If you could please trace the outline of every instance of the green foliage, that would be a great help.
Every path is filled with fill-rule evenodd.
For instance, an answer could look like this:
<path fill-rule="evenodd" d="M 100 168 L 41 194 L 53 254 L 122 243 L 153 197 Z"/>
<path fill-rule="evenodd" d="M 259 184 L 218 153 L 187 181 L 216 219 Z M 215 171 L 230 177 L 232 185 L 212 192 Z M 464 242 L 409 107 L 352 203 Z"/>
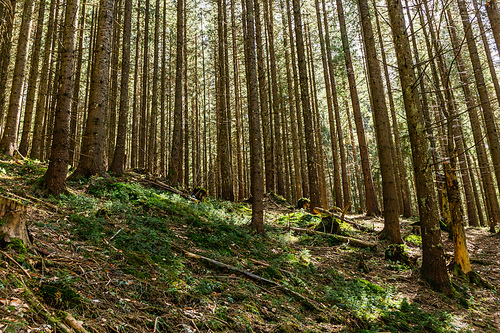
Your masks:
<path fill-rule="evenodd" d="M 39 295 L 44 299 L 46 303 L 53 307 L 57 308 L 61 310 L 74 308 L 80 305 L 82 305 L 83 301 L 82 297 L 71 288 L 71 280 L 65 279 L 61 279 L 56 282 L 47 282 L 49 281 L 42 282 L 38 289 Z"/>
<path fill-rule="evenodd" d="M 59 197 L 58 205 L 64 207 L 73 211 L 76 213 L 92 210 L 96 208 L 99 201 L 96 198 L 84 195 L 80 195 L 68 194 L 70 195 L 61 194 Z"/>

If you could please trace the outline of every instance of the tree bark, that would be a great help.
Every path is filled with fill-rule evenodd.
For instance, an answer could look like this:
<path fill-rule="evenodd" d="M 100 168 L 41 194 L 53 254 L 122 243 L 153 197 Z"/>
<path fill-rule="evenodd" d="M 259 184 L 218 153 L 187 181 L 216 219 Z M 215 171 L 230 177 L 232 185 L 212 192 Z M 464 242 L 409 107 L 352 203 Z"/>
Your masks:
<path fill-rule="evenodd" d="M 21 106 L 23 94 L 23 88 L 25 80 L 25 72 L 29 49 L 28 42 L 30 38 L 31 28 L 31 18 L 34 4 L 33 0 L 26 0 L 24 4 L 23 13 L 19 36 L 12 82 L 8 110 L 5 127 L 0 145 L 0 153 L 12 157 L 17 148 L 18 131 L 21 113 Z"/>
<path fill-rule="evenodd" d="M 174 113 L 174 122 L 172 136 L 172 145 L 169 164 L 168 177 L 172 186 L 180 186 L 182 179 L 182 149 L 183 145 L 182 128 L 183 115 L 182 114 L 182 79 L 184 34 L 183 32 L 185 28 L 184 23 L 184 17 L 183 4 L 184 0 L 178 0 L 177 5 L 177 32 L 176 69 L 175 90 Z"/>
<path fill-rule="evenodd" d="M 256 233 L 261 234 L 265 233 L 263 221 L 263 189 L 262 166 L 262 156 L 260 124 L 259 117 L 257 71 L 255 41 L 255 27 L 254 0 L 242 0 L 244 29 L 245 49 L 245 59 L 247 79 L 248 101 L 249 133 L 250 138 L 251 180 L 252 206 L 252 220 L 251 224 Z"/>
<path fill-rule="evenodd" d="M 79 0 L 68 0 L 66 3 L 66 9 L 64 27 L 60 59 L 61 59 L 60 76 L 59 80 L 60 84 L 57 97 L 57 105 L 55 111 L 55 119 L 51 152 L 49 165 L 44 177 L 46 188 L 46 192 L 57 197 L 64 192 L 65 188 L 69 159 L 70 133 L 71 109 L 74 85 L 76 27 L 78 19 Z"/>
<path fill-rule="evenodd" d="M 423 254 L 422 275 L 431 285 L 435 289 L 443 292 L 448 295 L 452 295 L 452 289 L 446 268 L 446 263 L 440 235 L 439 220 L 437 213 L 437 204 L 434 193 L 434 189 L 431 171 L 429 164 L 430 157 L 425 130 L 425 126 L 415 85 L 416 81 L 411 55 L 411 51 L 405 23 L 402 5 L 399 0 L 387 0 L 387 4 L 398 66 L 411 144 L 416 181 L 416 186 L 423 242 L 422 248 Z"/>
<path fill-rule="evenodd" d="M 345 18 L 342 2 L 341 0 L 336 0 L 339 23 L 341 31 L 341 36 L 348 79 L 355 125 L 358 136 L 359 147 L 365 188 L 366 210 L 367 216 L 380 215 L 380 211 L 377 203 L 369 158 L 364 127 L 354 73 L 346 27 Z"/>
<path fill-rule="evenodd" d="M 95 175 L 104 175 L 107 169 L 106 148 L 105 142 L 106 138 L 106 108 L 108 95 L 108 91 L 112 30 L 112 24 L 114 4 L 114 0 L 101 0 L 100 5 L 95 52 L 95 62 L 92 70 L 90 87 L 89 106 L 87 121 L 83 138 L 79 162 L 76 170 L 71 176 L 72 180 L 78 177 L 89 177 Z"/>
<path fill-rule="evenodd" d="M 369 5 L 367 0 L 358 0 L 358 6 L 360 13 L 368 72 L 368 78 L 372 101 L 374 107 L 373 112 L 374 122 L 382 179 L 384 211 L 384 228 L 382 231 L 382 235 L 387 238 L 390 243 L 395 243 L 399 244 L 403 243 L 401 236 L 399 224 L 398 201 L 398 193 L 396 185 L 393 163 L 392 165 L 394 145 L 392 140 L 390 122 L 387 108 L 385 100 L 385 95 L 379 61 L 377 54 L 371 21 Z"/>
<path fill-rule="evenodd" d="M 130 48 L 131 32 L 132 0 L 125 0 L 124 9 L 123 35 L 122 54 L 120 97 L 120 105 L 118 127 L 116 142 L 113 159 L 110 169 L 112 173 L 118 176 L 122 175 L 124 171 L 126 162 L 126 158 L 125 154 L 129 105 L 129 85 L 130 63 Z"/>
<path fill-rule="evenodd" d="M 298 66 L 300 79 L 301 97 L 302 111 L 306 141 L 307 163 L 310 200 L 310 204 L 312 208 L 321 206 L 321 201 L 318 177 L 318 160 L 316 152 L 313 122 L 313 115 L 311 109 L 309 91 L 308 92 L 309 87 L 304 43 L 300 2 L 299 0 L 292 0 L 293 8 L 297 54 Z"/>

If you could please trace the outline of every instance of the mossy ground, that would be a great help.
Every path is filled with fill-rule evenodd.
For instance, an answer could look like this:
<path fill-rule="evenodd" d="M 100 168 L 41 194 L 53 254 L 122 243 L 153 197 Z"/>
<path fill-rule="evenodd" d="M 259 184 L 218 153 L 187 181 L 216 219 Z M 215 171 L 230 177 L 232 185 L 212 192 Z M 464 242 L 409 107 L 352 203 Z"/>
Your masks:
<path fill-rule="evenodd" d="M 57 198 L 47 198 L 42 202 L 33 202 L 29 217 L 29 228 L 35 244 L 44 254 L 22 253 L 12 249 L 7 250 L 30 274 L 29 278 L 15 265 L 6 258 L 0 260 L 0 306 L 0 330 L 19 332 L 35 328 L 49 332 L 47 324 L 24 300 L 21 292 L 8 285 L 6 275 L 13 272 L 19 275 L 51 312 L 67 311 L 83 323 L 89 332 L 284 332 L 448 332 L 477 331 L 493 332 L 498 329 L 498 317 L 494 318 L 496 292 L 468 286 L 462 281 L 454 281 L 461 286 L 466 302 L 446 298 L 429 290 L 418 276 L 418 270 L 403 263 L 384 260 L 385 243 L 380 242 L 375 251 L 357 249 L 345 244 L 334 244 L 329 237 L 293 233 L 288 227 L 313 227 L 320 219 L 302 211 L 279 209 L 279 214 L 271 209 L 266 212 L 266 237 L 255 236 L 248 227 L 251 211 L 247 205 L 230 203 L 209 198 L 199 203 L 188 201 L 177 195 L 143 186 L 133 179 L 108 177 L 69 183 L 69 194 Z M 0 163 L 0 181 L 4 193 L 9 192 L 25 198 L 39 196 L 34 180 L 43 173 L 43 165 L 30 161 L 28 166 L 5 161 Z M 317 308 L 300 298 L 273 286 L 246 278 L 235 271 L 223 269 L 185 256 L 183 249 L 247 271 L 278 283 L 321 305 Z M 377 242 L 376 233 L 362 232 L 342 221 L 341 234 Z M 408 237 L 409 256 L 418 257 L 418 238 Z M 380 224 L 380 220 L 360 220 L 360 224 L 376 229 Z M 357 269 L 361 255 L 371 272 L 362 272 Z M 498 261 L 488 266 L 498 275 Z M 46 208 L 57 206 L 57 211 Z M 402 224 L 408 228 L 410 221 Z"/>

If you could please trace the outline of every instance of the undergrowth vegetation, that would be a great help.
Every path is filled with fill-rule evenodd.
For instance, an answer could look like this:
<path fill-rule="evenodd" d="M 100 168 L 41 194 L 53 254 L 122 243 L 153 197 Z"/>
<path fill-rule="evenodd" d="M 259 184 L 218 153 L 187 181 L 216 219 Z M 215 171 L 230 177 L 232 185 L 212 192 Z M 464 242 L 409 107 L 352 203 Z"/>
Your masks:
<path fill-rule="evenodd" d="M 98 331 L 134 332 L 138 331 L 179 332 L 193 326 L 200 331 L 269 332 L 325 332 L 348 331 L 371 332 L 457 332 L 462 330 L 454 324 L 453 317 L 443 312 L 427 311 L 403 298 L 396 287 L 370 282 L 355 271 L 347 272 L 332 266 L 329 260 L 336 255 L 348 253 L 354 265 L 360 255 L 375 258 L 373 251 L 354 249 L 347 245 L 336 245 L 328 236 L 293 233 L 288 227 L 306 228 L 319 223 L 319 219 L 301 210 L 276 216 L 267 227 L 267 237 L 254 236 L 247 226 L 251 217 L 249 206 L 209 198 L 199 203 L 187 200 L 177 195 L 120 179 L 109 177 L 68 184 L 71 192 L 49 200 L 62 210 L 47 220 L 34 222 L 35 244 L 38 248 L 50 247 L 50 235 L 63 235 L 61 244 L 51 246 L 62 255 L 40 261 L 33 253 L 30 260 L 20 260 L 25 268 L 34 272 L 32 281 L 27 283 L 46 304 L 55 309 L 70 311 Z M 201 255 L 272 281 L 286 289 L 249 279 L 232 269 L 222 269 L 206 262 L 188 257 L 185 251 Z M 0 171 L 24 173 L 26 169 L 1 164 Z M 342 234 L 349 235 L 356 232 L 349 224 L 341 223 Z M 325 252 L 319 256 L 317 248 L 324 248 Z M 37 175 L 41 172 L 36 168 L 30 174 Z M 0 288 L 6 288 L 3 281 Z"/>

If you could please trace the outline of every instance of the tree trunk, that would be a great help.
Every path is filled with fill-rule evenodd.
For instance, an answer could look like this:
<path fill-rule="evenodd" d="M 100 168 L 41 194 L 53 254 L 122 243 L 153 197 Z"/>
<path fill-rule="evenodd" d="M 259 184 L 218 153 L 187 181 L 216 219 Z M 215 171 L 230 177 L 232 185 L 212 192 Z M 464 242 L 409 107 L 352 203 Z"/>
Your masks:
<path fill-rule="evenodd" d="M 49 165 L 44 177 L 47 193 L 57 197 L 64 192 L 69 160 L 71 109 L 74 85 L 75 46 L 76 36 L 76 27 L 78 18 L 79 0 L 68 0 L 66 4 L 66 9 L 64 27 L 60 58 L 61 64 L 59 77 L 60 86 L 57 97 L 57 105 L 55 111 L 55 119 L 51 152 Z"/>
<path fill-rule="evenodd" d="M 52 1 L 49 10 L 49 17 L 47 27 L 47 33 L 45 39 L 40 80 L 40 85 L 38 89 L 37 103 L 35 113 L 32 146 L 30 156 L 33 159 L 41 159 L 42 155 L 43 129 L 46 120 L 44 119 L 47 99 L 49 75 L 49 67 L 52 61 L 52 43 L 55 38 L 54 34 L 54 30 L 56 23 L 56 10 L 55 1 Z"/>
<path fill-rule="evenodd" d="M 376 13 L 375 18 L 382 59 L 382 64 L 384 69 L 384 73 L 391 114 L 392 126 L 392 130 L 394 135 L 395 151 L 395 159 L 398 170 L 397 175 L 399 179 L 401 191 L 401 195 L 402 213 L 404 217 L 412 217 L 412 211 L 411 194 L 409 184 L 407 171 L 404 164 L 404 158 L 402 154 L 402 149 L 398 123 L 396 117 L 396 112 L 395 108 L 391 82 L 388 68 L 384 46 L 383 39 L 378 16 Z M 374 7 L 375 5 L 375 0 L 374 1 Z"/>
<path fill-rule="evenodd" d="M 249 132 L 250 139 L 251 171 L 252 214 L 252 220 L 251 224 L 256 233 L 261 234 L 265 233 L 263 221 L 263 189 L 262 166 L 262 155 L 260 125 L 259 117 L 257 71 L 255 42 L 254 15 L 254 0 L 242 0 L 244 29 L 245 51 L 245 59 L 247 78 L 248 102 Z"/>
<path fill-rule="evenodd" d="M 149 123 L 149 137 L 148 144 L 147 169 L 150 174 L 157 175 L 157 137 L 158 99 L 159 63 L 159 35 L 160 5 L 160 1 L 157 0 L 155 7 L 155 17 L 154 40 L 154 49 L 153 72 L 152 100 L 151 105 L 151 115 Z"/>
<path fill-rule="evenodd" d="M 5 27 L 2 31 L 2 36 L 3 40 L 1 44 L 0 55 L 0 134 L 2 134 L 4 130 L 4 117 L 5 113 L 4 110 L 7 97 L 7 89 L 6 89 L 11 56 L 12 40 L 13 31 L 17 0 L 11 0 L 9 1 L 3 1 L 0 4 L 3 10 L 2 17 L 5 17 Z"/>
<path fill-rule="evenodd" d="M 417 194 L 423 242 L 422 248 L 423 254 L 422 275 L 431 285 L 435 289 L 443 292 L 448 295 L 452 295 L 452 289 L 446 268 L 446 263 L 440 235 L 439 220 L 437 213 L 437 204 L 434 193 L 434 189 L 431 171 L 429 164 L 430 159 L 428 142 L 425 131 L 425 126 L 420 107 L 418 96 L 418 92 L 414 87 L 416 80 L 411 57 L 411 51 L 405 23 L 402 5 L 400 1 L 394 0 L 387 0 L 388 9 L 397 59 L 410 138 L 415 172 Z"/>
<path fill-rule="evenodd" d="M 479 169 L 484 190 L 487 194 L 484 196 L 488 222 L 492 224 L 498 224 L 500 221 L 500 208 L 497 195 L 494 187 L 494 183 L 489 164 L 483 135 L 481 130 L 481 126 L 477 110 L 477 103 L 470 89 L 470 82 L 468 72 L 462 59 L 458 40 L 455 29 L 456 29 L 451 12 L 447 9 L 447 15 L 450 38 L 452 43 L 461 85 L 465 98 L 466 105 L 474 139 L 474 143 L 479 164 Z"/>
<path fill-rule="evenodd" d="M 218 143 L 217 147 L 221 176 L 221 197 L 225 200 L 234 201 L 234 194 L 232 180 L 230 153 L 230 139 L 229 135 L 230 127 L 230 122 L 228 97 L 229 93 L 226 83 L 229 79 L 226 74 L 226 61 L 227 35 L 224 33 L 226 24 L 226 4 L 224 0 L 217 0 L 218 14 L 218 48 L 219 94 L 220 102 L 219 100 L 220 119 L 218 123 Z"/>
<path fill-rule="evenodd" d="M 114 4 L 114 0 L 101 0 L 97 32 L 97 38 L 95 52 L 95 63 L 92 69 L 90 88 L 89 105 L 89 109 L 78 167 L 71 176 L 73 180 L 79 177 L 89 177 L 95 175 L 104 175 L 107 169 L 106 151 L 105 139 L 106 141 L 106 110 L 108 91 L 112 30 L 112 24 Z"/>
<path fill-rule="evenodd" d="M 488 93 L 483 74 L 481 63 L 474 38 L 472 29 L 467 10 L 466 3 L 462 0 L 457 0 L 458 5 L 465 33 L 465 35 L 473 69 L 478 92 L 486 126 L 486 132 L 494 169 L 498 185 L 500 186 L 500 141 L 498 135 L 497 124 L 489 98 Z M 499 217 L 498 216 L 490 221 L 490 231 L 494 232 Z"/>
<path fill-rule="evenodd" d="M 12 157 L 17 148 L 18 131 L 21 113 L 21 106 L 23 94 L 23 89 L 25 77 L 25 72 L 28 55 L 28 41 L 30 40 L 31 26 L 31 19 L 33 8 L 33 0 L 26 0 L 24 4 L 23 15 L 20 29 L 14 69 L 8 110 L 5 127 L 0 145 L 0 153 Z"/>
<path fill-rule="evenodd" d="M 71 135 L 70 139 L 69 158 L 69 164 L 71 167 L 75 166 L 75 158 L 77 155 L 77 141 L 79 137 L 77 134 L 78 130 L 78 126 L 80 122 L 79 111 L 81 110 L 79 106 L 80 105 L 79 96 L 80 90 L 81 78 L 83 55 L 83 50 L 84 36 L 86 20 L 86 2 L 84 2 L 82 6 L 82 12 L 79 25 L 78 32 L 78 51 L 77 62 L 75 70 L 75 78 L 73 94 L 73 99 L 71 115 L 70 131 Z"/>
<path fill-rule="evenodd" d="M 184 0 L 178 0 L 177 5 L 177 35 L 176 68 L 175 91 L 174 114 L 174 123 L 172 137 L 172 145 L 169 164 L 169 168 L 167 176 L 170 180 L 170 184 L 174 186 L 180 186 L 182 179 L 182 149 L 183 145 L 182 128 L 182 78 L 184 39 L 184 17 L 183 4 Z"/>
<path fill-rule="evenodd" d="M 390 243 L 395 243 L 399 244 L 403 243 L 401 236 L 399 224 L 398 201 L 398 193 L 395 179 L 394 168 L 392 162 L 394 145 L 392 140 L 390 122 L 387 108 L 385 100 L 385 95 L 379 62 L 377 55 L 371 21 L 369 5 L 367 0 L 358 0 L 358 7 L 360 12 L 367 65 L 368 69 L 368 77 L 373 107 L 374 124 L 382 178 L 384 213 L 384 228 L 382 231 L 382 235 L 387 238 Z"/>
<path fill-rule="evenodd" d="M 366 140 L 364 127 L 354 73 L 353 65 L 350 52 L 350 48 L 347 33 L 344 12 L 342 2 L 341 0 L 336 0 L 340 28 L 345 62 L 347 73 L 352 104 L 354 120 L 358 136 L 359 147 L 361 158 L 362 168 L 365 188 L 366 210 L 367 216 L 380 215 L 380 211 L 378 205 L 374 187 Z"/>
<path fill-rule="evenodd" d="M 125 154 L 129 105 L 129 85 L 130 63 L 130 50 L 131 30 L 132 0 L 125 0 L 124 9 L 123 37 L 122 52 L 121 82 L 120 93 L 120 105 L 118 127 L 116 142 L 113 159 L 110 169 L 112 173 L 118 176 L 122 175 L 124 171 L 126 162 L 126 158 Z"/>
<path fill-rule="evenodd" d="M 28 156 L 29 142 L 32 129 L 33 114 L 35 103 L 35 99 L 38 75 L 39 73 L 39 62 L 44 19 L 45 13 L 45 0 L 41 0 L 39 3 L 38 14 L 34 44 L 34 46 L 31 57 L 30 66 L 30 70 L 26 98 L 26 102 L 23 121 L 22 135 L 19 147 L 19 153 L 23 156 Z"/>
<path fill-rule="evenodd" d="M 300 79 L 301 97 L 302 110 L 304 123 L 304 128 L 306 140 L 307 162 L 309 186 L 310 202 L 311 208 L 317 207 L 321 207 L 321 201 L 318 177 L 317 165 L 318 161 L 316 152 L 313 122 L 313 116 L 310 103 L 308 78 L 307 71 L 305 51 L 303 35 L 301 11 L 299 0 L 292 0 L 293 8 L 297 54 L 298 66 Z"/>

